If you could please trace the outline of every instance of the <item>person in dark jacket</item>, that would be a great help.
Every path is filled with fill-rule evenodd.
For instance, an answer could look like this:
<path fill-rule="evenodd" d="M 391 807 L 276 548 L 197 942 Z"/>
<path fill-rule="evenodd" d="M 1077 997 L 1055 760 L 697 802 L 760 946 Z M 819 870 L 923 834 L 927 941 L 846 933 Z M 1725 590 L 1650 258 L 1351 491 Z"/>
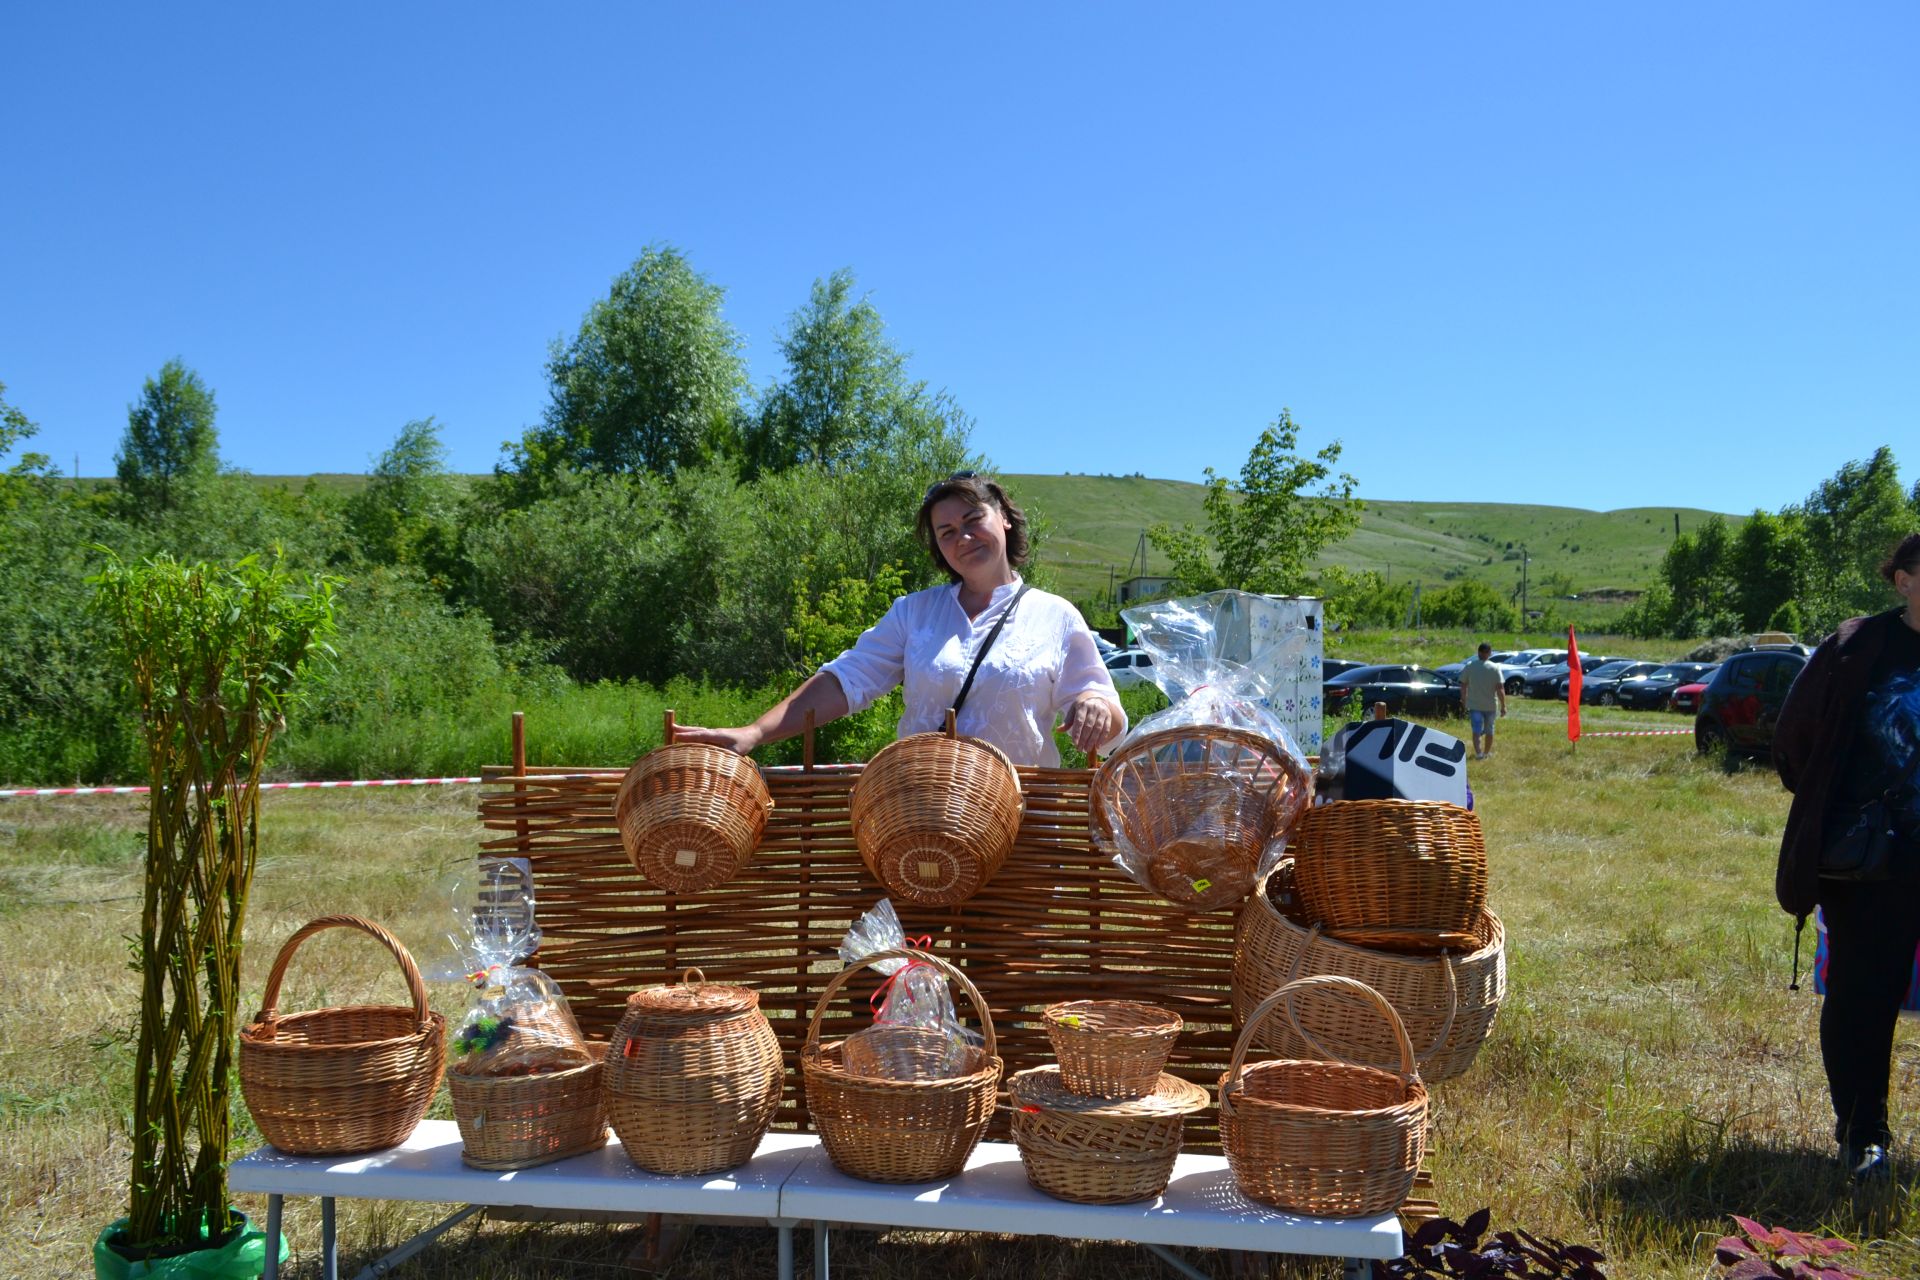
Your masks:
<path fill-rule="evenodd" d="M 1858 1179 L 1890 1176 L 1888 1097 L 1893 1035 L 1920 945 L 1920 533 L 1903 538 L 1880 568 L 1901 598 L 1900 608 L 1847 621 L 1820 645 L 1792 686 L 1777 725 L 1772 756 L 1783 783 L 1793 793 L 1776 872 L 1776 897 L 1801 927 L 1818 904 L 1828 938 L 1827 994 L 1820 1025 L 1822 1055 L 1836 1116 L 1836 1137 L 1845 1163 Z M 1850 826 L 1865 803 L 1892 796 L 1895 827 L 1908 837 L 1897 853 L 1891 880 L 1870 882 L 1821 878 L 1821 849 Z"/>

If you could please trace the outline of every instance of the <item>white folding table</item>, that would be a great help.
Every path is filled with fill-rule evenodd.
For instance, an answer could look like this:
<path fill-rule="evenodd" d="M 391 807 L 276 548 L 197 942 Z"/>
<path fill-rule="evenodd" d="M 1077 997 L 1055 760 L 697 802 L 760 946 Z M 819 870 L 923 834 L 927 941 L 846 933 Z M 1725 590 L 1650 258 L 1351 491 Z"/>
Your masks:
<path fill-rule="evenodd" d="M 1391 1213 L 1362 1218 L 1330 1219 L 1285 1213 L 1247 1200 L 1236 1188 L 1223 1156 L 1181 1154 L 1166 1192 L 1156 1200 L 1120 1205 L 1089 1205 L 1065 1202 L 1039 1191 L 1028 1182 L 1016 1147 L 1010 1143 L 982 1142 L 960 1176 L 944 1182 L 905 1185 L 868 1182 L 840 1173 L 822 1150 L 811 1151 L 786 1182 L 781 1195 L 781 1214 L 788 1219 L 814 1222 L 815 1280 L 828 1280 L 827 1232 L 829 1223 L 951 1231 L 969 1231 L 1129 1242 L 1144 1245 L 1185 1276 L 1206 1278 L 1168 1249 L 1178 1246 L 1341 1257 L 1349 1275 L 1365 1275 L 1367 1259 L 1397 1258 L 1405 1251 L 1398 1219 Z"/>
<path fill-rule="evenodd" d="M 323 1278 L 337 1280 L 338 1259 L 334 1220 L 334 1198 L 370 1199 L 461 1204 L 466 1207 L 417 1235 L 359 1273 L 364 1279 L 385 1274 L 450 1228 L 488 1206 L 696 1215 L 763 1221 L 778 1228 L 782 1275 L 791 1275 L 793 1221 L 780 1217 L 780 1190 L 791 1173 L 818 1144 L 815 1136 L 793 1133 L 768 1133 L 750 1162 L 719 1174 L 685 1177 L 658 1176 L 635 1167 L 613 1137 L 604 1149 L 524 1170 L 495 1172 L 471 1169 L 460 1161 L 461 1139 L 452 1121 L 424 1121 L 402 1146 L 358 1157 L 293 1157 L 266 1146 L 230 1164 L 231 1190 L 268 1194 L 267 1239 L 278 1243 L 283 1195 L 305 1195 L 321 1197 Z M 265 1280 L 277 1280 L 278 1247 L 268 1247 Z"/>
<path fill-rule="evenodd" d="M 299 1158 L 265 1147 L 233 1162 L 228 1172 L 231 1190 L 268 1195 L 266 1280 L 277 1280 L 282 1197 L 305 1194 L 322 1200 L 322 1280 L 338 1280 L 335 1198 L 451 1203 L 465 1206 L 362 1269 L 360 1280 L 384 1275 L 460 1222 L 490 1206 L 669 1214 L 760 1221 L 777 1228 L 779 1280 L 793 1280 L 793 1227 L 813 1224 L 815 1280 L 827 1280 L 829 1224 L 1051 1236 L 1142 1244 L 1187 1277 L 1202 1276 L 1169 1247 L 1199 1247 L 1340 1257 L 1350 1278 L 1364 1275 L 1367 1259 L 1400 1257 L 1403 1237 L 1395 1214 L 1345 1219 L 1316 1218 L 1269 1209 L 1241 1196 L 1220 1156 L 1182 1154 L 1164 1196 L 1135 1204 L 1100 1206 L 1064 1202 L 1029 1185 L 1016 1146 L 982 1142 L 957 1178 L 928 1184 L 881 1184 L 852 1178 L 835 1169 L 814 1135 L 770 1131 L 748 1163 L 715 1175 L 670 1178 L 634 1167 L 614 1138 L 602 1150 L 519 1171 L 493 1172 L 471 1169 L 460 1163 L 460 1137 L 452 1121 L 426 1121 L 399 1147 L 362 1156 Z"/>

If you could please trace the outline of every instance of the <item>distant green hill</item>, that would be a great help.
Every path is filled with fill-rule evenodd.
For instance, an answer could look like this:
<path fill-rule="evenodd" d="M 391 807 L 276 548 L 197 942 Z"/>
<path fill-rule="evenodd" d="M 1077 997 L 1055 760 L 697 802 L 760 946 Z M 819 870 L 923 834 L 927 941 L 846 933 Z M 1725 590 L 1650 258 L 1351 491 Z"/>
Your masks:
<path fill-rule="evenodd" d="M 1606 512 L 1543 505 L 1368 501 L 1360 530 L 1322 559 L 1356 569 L 1374 568 L 1436 587 L 1458 577 L 1477 577 L 1505 591 L 1518 584 L 1521 547 L 1528 551 L 1530 581 L 1545 590 L 1562 574 L 1570 591 L 1583 594 L 1610 588 L 1637 592 L 1651 582 L 1672 536 L 1676 509 L 1683 530 L 1695 529 L 1711 513 L 1695 508 L 1629 508 Z M 1002 476 L 1010 492 L 1042 525 L 1041 557 L 1056 575 L 1062 593 L 1079 600 L 1105 596 L 1109 583 L 1138 570 L 1139 535 L 1157 522 L 1203 526 L 1202 485 L 1132 476 L 1006 474 Z M 256 476 L 257 483 L 300 489 L 310 481 L 322 489 L 351 493 L 366 482 L 359 474 L 326 474 L 313 476 Z M 1166 560 L 1148 544 L 1146 573 L 1165 573 Z M 1727 516 L 1736 529 L 1744 517 Z"/>

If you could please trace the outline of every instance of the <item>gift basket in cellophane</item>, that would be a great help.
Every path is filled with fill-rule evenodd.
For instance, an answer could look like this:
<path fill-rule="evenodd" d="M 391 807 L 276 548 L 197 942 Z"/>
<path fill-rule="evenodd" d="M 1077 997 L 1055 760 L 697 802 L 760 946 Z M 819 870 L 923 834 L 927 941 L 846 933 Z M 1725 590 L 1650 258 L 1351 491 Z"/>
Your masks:
<path fill-rule="evenodd" d="M 1267 704 L 1269 685 L 1257 671 L 1224 657 L 1241 593 L 1221 592 L 1208 596 L 1158 602 L 1123 613 L 1153 661 L 1152 674 L 1173 704 L 1141 720 L 1099 768 L 1090 792 L 1090 832 L 1093 843 L 1135 880 L 1173 904 L 1204 913 L 1241 902 L 1281 858 L 1290 831 L 1312 798 L 1312 779 L 1306 761 L 1285 725 Z"/>
<path fill-rule="evenodd" d="M 992 1118 L 1003 1071 L 990 1012 L 976 986 L 958 969 L 931 951 L 929 937 L 910 947 L 891 904 L 885 901 L 855 924 L 840 948 L 845 967 L 819 996 L 800 1057 L 808 1112 L 834 1165 L 851 1176 L 881 1182 L 919 1182 L 952 1176 L 960 1172 Z M 821 1042 L 822 1023 L 832 999 L 855 974 L 869 967 L 886 976 L 872 1025 L 836 1041 Z M 964 992 L 981 1021 L 978 1035 L 962 1025 L 951 988 Z"/>
<path fill-rule="evenodd" d="M 525 963 L 540 945 L 531 876 L 524 862 L 514 859 L 482 859 L 450 886 L 453 916 L 448 935 L 460 973 L 472 986 L 469 1003 L 453 1033 L 447 1078 L 462 1142 L 462 1162 L 476 1168 L 502 1170 L 530 1167 L 602 1147 L 609 1135 L 602 1074 L 605 1046 L 585 1041 L 556 982 Z"/>

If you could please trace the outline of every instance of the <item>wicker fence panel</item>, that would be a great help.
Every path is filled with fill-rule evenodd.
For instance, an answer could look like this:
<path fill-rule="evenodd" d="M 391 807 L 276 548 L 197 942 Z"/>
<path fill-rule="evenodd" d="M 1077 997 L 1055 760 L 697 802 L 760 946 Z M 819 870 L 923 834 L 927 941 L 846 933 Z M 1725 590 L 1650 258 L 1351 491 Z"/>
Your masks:
<path fill-rule="evenodd" d="M 526 857 L 533 865 L 543 939 L 538 961 L 564 988 L 585 1031 L 600 1039 L 610 1034 L 630 992 L 700 966 L 709 980 L 746 984 L 757 990 L 786 1055 L 790 1086 L 776 1124 L 805 1126 L 797 1058 L 813 1005 L 839 968 L 837 946 L 850 923 L 885 893 L 860 862 L 849 825 L 849 796 L 861 765 L 765 771 L 775 807 L 755 856 L 732 882 L 703 893 L 671 896 L 646 884 L 624 855 L 612 811 L 622 771 L 489 767 L 480 807 L 486 853 Z M 1139 1000 L 1171 1007 L 1187 1021 L 1168 1070 L 1211 1089 L 1226 1067 L 1232 1044 L 1229 989 L 1235 909 L 1194 916 L 1159 901 L 1090 848 L 1087 832 L 1089 770 L 1020 769 L 1027 810 L 1009 861 L 981 892 L 959 907 L 931 909 L 895 902 L 909 935 L 932 934 L 936 950 L 963 965 L 990 1003 L 1008 1073 L 1054 1061 L 1039 1014 L 1051 1002 L 1085 997 Z M 855 981 L 856 998 L 830 1011 L 821 1034 L 832 1039 L 864 1026 L 874 982 Z M 1188 1149 L 1218 1150 L 1211 1111 L 1189 1121 Z"/>

